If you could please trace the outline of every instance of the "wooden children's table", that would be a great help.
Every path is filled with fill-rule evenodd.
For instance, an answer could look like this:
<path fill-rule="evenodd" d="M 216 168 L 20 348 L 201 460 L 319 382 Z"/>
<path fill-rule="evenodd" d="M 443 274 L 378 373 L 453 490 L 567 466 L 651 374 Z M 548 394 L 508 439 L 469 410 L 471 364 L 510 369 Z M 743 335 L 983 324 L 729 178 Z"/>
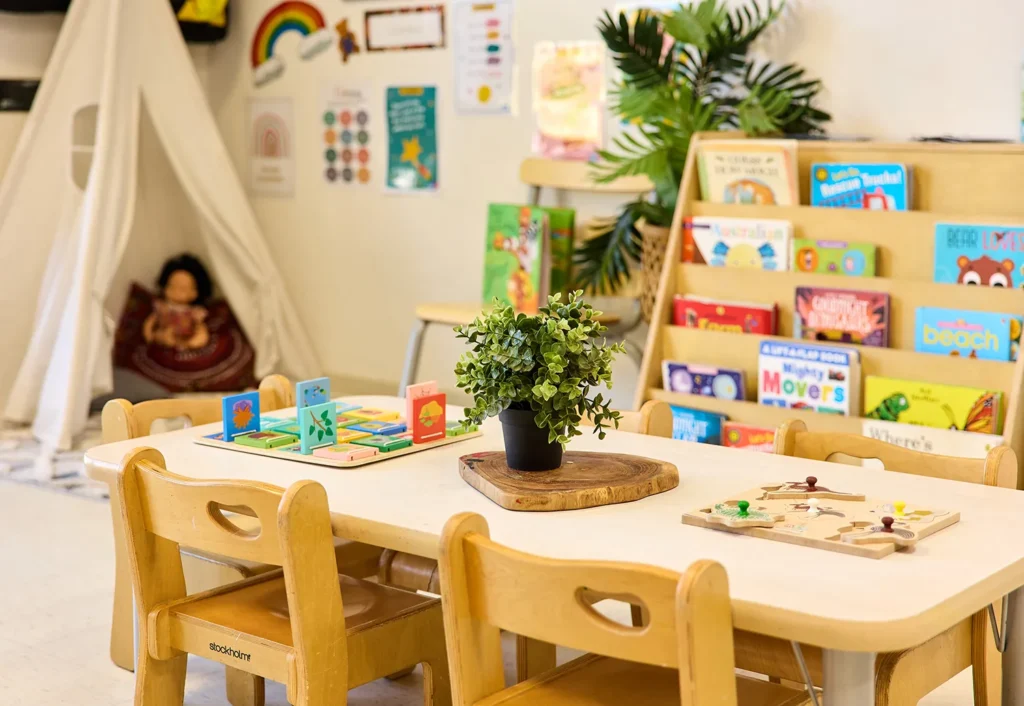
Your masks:
<path fill-rule="evenodd" d="M 871 706 L 874 702 L 875 654 L 913 648 L 1010 594 L 1008 622 L 1009 639 L 1004 656 L 1004 706 L 1024 705 L 1024 492 L 670 440 L 612 431 L 603 442 L 588 434 L 573 441 L 572 449 L 636 454 L 675 463 L 681 480 L 677 488 L 636 502 L 574 511 L 538 513 L 505 511 L 460 479 L 458 457 L 469 453 L 503 448 L 499 423 L 489 419 L 480 438 L 358 468 L 344 470 L 226 451 L 193 443 L 193 438 L 216 430 L 210 425 L 100 446 L 86 453 L 89 476 L 111 482 L 123 456 L 137 446 L 153 446 L 163 453 L 171 471 L 194 477 L 251 479 L 286 486 L 299 479 L 314 479 L 326 487 L 337 536 L 436 559 L 439 537 L 445 522 L 457 512 L 472 511 L 485 516 L 494 539 L 515 549 L 560 559 L 596 559 L 641 562 L 681 572 L 697 559 L 714 559 L 728 571 L 735 628 L 823 648 L 824 689 L 830 706 Z M 866 494 L 871 497 L 959 510 L 960 522 L 922 541 L 913 552 L 898 552 L 882 559 L 870 559 L 681 524 L 682 512 L 761 484 L 798 480 L 814 475 L 822 485 Z M 400 409 L 404 402 L 391 397 L 357 397 L 344 400 L 367 406 Z M 449 406 L 449 418 L 461 417 L 461 409 Z"/>

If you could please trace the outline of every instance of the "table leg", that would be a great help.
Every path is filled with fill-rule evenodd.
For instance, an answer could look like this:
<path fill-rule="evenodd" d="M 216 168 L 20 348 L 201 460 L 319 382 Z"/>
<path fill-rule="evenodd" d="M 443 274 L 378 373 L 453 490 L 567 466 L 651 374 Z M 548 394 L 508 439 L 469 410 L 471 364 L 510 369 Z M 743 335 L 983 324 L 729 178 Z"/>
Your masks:
<path fill-rule="evenodd" d="M 823 684 L 828 706 L 875 706 L 875 653 L 870 653 L 823 650 Z"/>
<path fill-rule="evenodd" d="M 404 398 L 407 386 L 413 383 L 416 375 L 421 351 L 423 336 L 427 326 L 427 322 L 417 318 L 413 325 L 407 347 L 406 359 L 404 363 L 402 376 L 398 392 L 399 397 Z"/>
<path fill-rule="evenodd" d="M 1002 702 L 1003 706 L 1024 706 L 1024 587 L 1011 592 L 1007 605 L 1008 613 L 1005 628 L 1007 635 L 1006 649 L 1003 655 L 1003 675 Z"/>

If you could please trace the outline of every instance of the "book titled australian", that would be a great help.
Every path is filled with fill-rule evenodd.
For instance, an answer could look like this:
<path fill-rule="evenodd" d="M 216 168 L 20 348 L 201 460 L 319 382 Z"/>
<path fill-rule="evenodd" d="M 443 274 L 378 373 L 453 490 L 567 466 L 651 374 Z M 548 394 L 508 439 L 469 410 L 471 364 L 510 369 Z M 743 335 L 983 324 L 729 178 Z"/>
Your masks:
<path fill-rule="evenodd" d="M 792 223 L 783 220 L 712 217 L 694 217 L 684 220 L 683 245 L 683 261 L 713 266 L 769 270 L 788 270 L 792 233 Z"/>
<path fill-rule="evenodd" d="M 887 293 L 812 287 L 797 287 L 794 310 L 794 337 L 825 342 L 850 343 L 871 346 L 888 347 L 890 314 L 890 299 Z"/>
<path fill-rule="evenodd" d="M 700 143 L 697 160 L 703 200 L 716 203 L 763 205 L 799 205 L 799 195 L 796 174 L 796 140 L 707 140 Z"/>
<path fill-rule="evenodd" d="M 662 365 L 664 389 L 669 391 L 711 397 L 726 400 L 745 400 L 745 376 L 743 370 L 738 370 L 702 365 L 689 364 L 665 360 Z"/>
<path fill-rule="evenodd" d="M 721 445 L 722 425 L 727 419 L 726 415 L 693 408 L 671 405 L 673 424 L 673 439 L 688 441 Z"/>
<path fill-rule="evenodd" d="M 818 207 L 845 208 L 877 210 L 909 210 L 911 197 L 910 180 L 910 170 L 906 165 L 893 163 L 816 163 L 811 166 L 811 205 Z"/>
<path fill-rule="evenodd" d="M 777 305 L 772 305 L 721 300 L 690 295 L 676 294 L 673 300 L 673 325 L 706 330 L 735 333 L 751 333 L 763 335 L 775 335 L 777 325 Z"/>
<path fill-rule="evenodd" d="M 935 226 L 935 247 L 934 282 L 1013 288 L 1024 288 L 1024 226 L 939 223 Z"/>
<path fill-rule="evenodd" d="M 812 409 L 818 412 L 845 415 L 856 413 L 859 384 L 859 355 L 856 350 L 843 347 L 768 341 L 762 341 L 759 352 L 758 399 L 761 404 L 798 409 Z"/>
<path fill-rule="evenodd" d="M 988 360 L 1008 361 L 1017 360 L 1024 316 L 1011 314 L 931 307 L 919 307 L 916 312 L 915 333 L 915 351 Z"/>

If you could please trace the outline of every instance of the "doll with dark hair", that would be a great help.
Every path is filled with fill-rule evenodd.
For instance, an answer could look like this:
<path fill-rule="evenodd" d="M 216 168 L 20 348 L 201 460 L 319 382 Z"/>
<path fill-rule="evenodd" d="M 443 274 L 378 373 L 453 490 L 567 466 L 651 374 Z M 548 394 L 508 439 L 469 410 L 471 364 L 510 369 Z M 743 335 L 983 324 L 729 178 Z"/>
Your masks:
<path fill-rule="evenodd" d="M 207 346 L 210 336 L 206 323 L 207 311 L 204 306 L 212 293 L 212 281 L 204 266 L 196 257 L 186 253 L 170 259 L 164 264 L 158 280 L 162 295 L 154 301 L 154 312 L 148 316 L 143 325 L 143 335 L 146 342 L 180 350 L 193 350 Z"/>

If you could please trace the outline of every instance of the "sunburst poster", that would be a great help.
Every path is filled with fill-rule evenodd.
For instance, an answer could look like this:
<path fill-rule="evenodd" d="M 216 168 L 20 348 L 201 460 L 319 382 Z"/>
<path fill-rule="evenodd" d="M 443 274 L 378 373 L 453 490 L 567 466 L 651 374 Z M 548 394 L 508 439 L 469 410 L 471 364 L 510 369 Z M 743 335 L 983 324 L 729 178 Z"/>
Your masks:
<path fill-rule="evenodd" d="M 438 186 L 438 164 L 436 127 L 437 93 L 435 86 L 417 86 L 413 87 L 388 87 L 386 94 L 386 113 L 388 152 L 387 185 L 388 190 L 405 192 L 436 191 Z"/>
<path fill-rule="evenodd" d="M 293 106 L 290 98 L 250 98 L 249 103 L 249 128 L 247 137 L 249 145 L 250 191 L 255 194 L 290 196 L 294 195 L 295 168 Z"/>

